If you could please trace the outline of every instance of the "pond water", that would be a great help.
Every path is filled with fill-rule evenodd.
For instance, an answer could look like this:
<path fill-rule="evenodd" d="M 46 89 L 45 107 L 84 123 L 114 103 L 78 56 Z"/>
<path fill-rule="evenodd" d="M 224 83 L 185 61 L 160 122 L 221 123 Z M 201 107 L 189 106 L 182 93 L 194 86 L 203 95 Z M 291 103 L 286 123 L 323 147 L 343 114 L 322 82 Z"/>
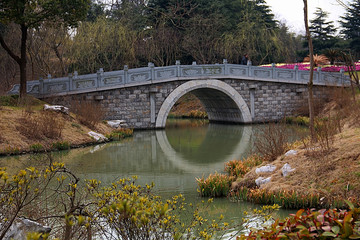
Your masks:
<path fill-rule="evenodd" d="M 153 182 L 157 193 L 165 198 L 182 193 L 189 202 L 199 202 L 203 199 L 198 196 L 195 178 L 205 176 L 216 171 L 223 172 L 224 168 L 224 163 L 230 160 L 244 158 L 254 151 L 253 143 L 256 133 L 265 125 L 233 125 L 211 124 L 203 120 L 168 120 L 166 130 L 135 131 L 133 137 L 119 142 L 115 142 L 84 148 L 61 152 L 55 154 L 55 160 L 64 162 L 69 169 L 79 177 L 85 179 L 95 178 L 105 183 L 110 183 L 117 179 L 137 175 L 139 184 L 144 185 Z M 228 221 L 233 220 L 239 223 L 243 216 L 243 211 L 254 207 L 254 205 L 244 202 L 231 202 L 225 198 L 215 200 L 208 211 L 211 216 L 217 217 L 222 213 Z M 0 158 L 0 166 L 14 166 L 18 168 L 36 164 L 37 159 L 29 160 L 29 156 L 10 157 Z M 299 133 L 296 128 L 289 126 L 292 136 L 298 136 Z M 280 210 L 276 216 L 281 217 L 287 215 L 289 211 Z"/>

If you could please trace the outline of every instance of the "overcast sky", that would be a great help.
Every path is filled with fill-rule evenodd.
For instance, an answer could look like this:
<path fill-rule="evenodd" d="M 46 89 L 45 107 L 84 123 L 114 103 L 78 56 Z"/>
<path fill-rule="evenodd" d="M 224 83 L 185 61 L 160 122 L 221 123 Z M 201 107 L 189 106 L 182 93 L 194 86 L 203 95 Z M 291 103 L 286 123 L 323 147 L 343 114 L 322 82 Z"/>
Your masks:
<path fill-rule="evenodd" d="M 271 7 L 273 12 L 275 15 L 277 20 L 285 21 L 292 31 L 299 33 L 304 31 L 304 25 L 303 0 L 266 0 L 267 4 Z M 338 16 L 343 16 L 345 12 L 344 8 L 339 5 L 336 0 L 308 0 L 308 5 L 309 19 L 314 19 L 314 13 L 317 7 L 321 8 L 325 11 L 329 13 L 329 20 L 334 20 L 335 26 L 339 26 L 339 23 L 337 21 L 341 18 Z M 344 2 L 349 2 L 348 0 L 344 0 Z"/>

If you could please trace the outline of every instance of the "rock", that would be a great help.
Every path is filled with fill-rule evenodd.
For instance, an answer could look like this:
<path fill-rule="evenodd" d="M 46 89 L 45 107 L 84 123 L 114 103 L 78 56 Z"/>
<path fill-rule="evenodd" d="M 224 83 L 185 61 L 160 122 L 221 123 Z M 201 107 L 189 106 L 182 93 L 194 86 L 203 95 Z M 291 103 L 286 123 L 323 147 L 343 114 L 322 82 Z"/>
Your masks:
<path fill-rule="evenodd" d="M 290 156 L 298 154 L 297 153 L 297 151 L 295 150 L 290 150 L 286 152 L 285 155 L 286 156 Z"/>
<path fill-rule="evenodd" d="M 255 174 L 264 173 L 269 173 L 275 171 L 276 168 L 277 167 L 271 164 L 269 164 L 264 166 L 257 168 L 256 168 L 255 172 L 257 173 Z"/>
<path fill-rule="evenodd" d="M 285 163 L 283 167 L 281 168 L 282 174 L 284 177 L 288 176 L 289 174 L 295 170 L 296 169 L 291 168 L 290 164 L 286 163 Z"/>
<path fill-rule="evenodd" d="M 97 141 L 106 141 L 108 140 L 104 135 L 97 133 L 93 131 L 89 131 L 91 132 L 88 132 L 88 136 L 89 135 L 95 139 Z"/>
<path fill-rule="evenodd" d="M 44 106 L 44 110 L 54 111 L 56 112 L 60 112 L 68 115 L 69 113 L 69 108 L 63 106 L 57 105 L 51 105 L 45 104 Z"/>
<path fill-rule="evenodd" d="M 262 177 L 260 177 L 256 179 L 255 182 L 258 187 L 260 187 L 262 185 L 267 183 L 271 181 L 271 177 L 266 178 Z"/>
<path fill-rule="evenodd" d="M 112 121 L 107 121 L 107 123 L 110 127 L 115 128 L 115 129 L 124 125 L 126 125 L 126 124 L 125 120 L 110 120 Z"/>
<path fill-rule="evenodd" d="M 5 235 L 4 239 L 7 240 L 15 239 L 18 240 L 26 240 L 27 238 L 27 234 L 30 233 L 34 232 L 41 233 L 49 233 L 51 230 L 51 228 L 47 226 L 44 226 L 34 221 L 28 219 L 22 218 L 17 218 L 13 223 L 10 228 L 8 232 Z"/>

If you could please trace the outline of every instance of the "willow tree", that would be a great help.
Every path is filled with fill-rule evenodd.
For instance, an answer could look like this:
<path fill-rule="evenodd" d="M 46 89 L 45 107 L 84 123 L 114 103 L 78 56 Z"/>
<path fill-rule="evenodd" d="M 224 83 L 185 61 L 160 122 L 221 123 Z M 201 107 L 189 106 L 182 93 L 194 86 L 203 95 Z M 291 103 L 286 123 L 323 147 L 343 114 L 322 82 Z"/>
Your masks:
<path fill-rule="evenodd" d="M 8 42 L 6 42 L 3 36 L 4 32 L 0 32 L 0 44 L 11 57 L 15 60 L 19 67 L 20 71 L 20 98 L 26 97 L 26 87 L 27 75 L 26 71 L 27 59 L 27 51 L 28 31 L 33 28 L 37 28 L 45 22 L 52 22 L 61 24 L 65 26 L 75 26 L 78 21 L 86 17 L 87 11 L 91 0 L 16 0 L 18 1 L 10 0 L 0 0 L 0 24 L 4 24 L 5 26 L 11 23 L 14 23 L 20 27 L 21 33 L 21 40 L 20 49 L 11 49 Z"/>
<path fill-rule="evenodd" d="M 314 63 L 314 57 L 312 40 L 309 28 L 308 19 L 308 13 L 307 0 L 303 0 L 304 4 L 304 19 L 305 23 L 306 37 L 308 41 L 309 52 L 310 62 L 310 73 L 308 85 L 308 100 L 309 108 L 310 126 L 309 124 L 311 137 L 312 142 L 315 138 L 314 123 L 314 109 L 313 88 L 313 83 Z"/>
<path fill-rule="evenodd" d="M 120 23 L 111 19 L 104 17 L 99 17 L 93 22 L 84 22 L 80 24 L 75 35 L 74 34 L 72 47 L 67 57 L 73 60 L 73 62 L 71 66 L 72 70 L 76 70 L 81 74 L 92 73 L 96 72 L 99 68 L 103 68 L 104 71 L 110 71 L 119 70 L 124 65 L 134 66 L 136 62 L 135 55 L 135 49 L 136 37 L 135 33 Z"/>

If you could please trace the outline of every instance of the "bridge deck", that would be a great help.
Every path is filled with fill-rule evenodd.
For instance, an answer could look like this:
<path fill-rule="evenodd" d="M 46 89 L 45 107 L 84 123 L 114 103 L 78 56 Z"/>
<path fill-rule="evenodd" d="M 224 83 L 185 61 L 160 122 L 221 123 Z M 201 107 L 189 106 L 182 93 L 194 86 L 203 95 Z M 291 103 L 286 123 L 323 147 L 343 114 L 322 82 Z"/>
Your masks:
<path fill-rule="evenodd" d="M 177 65 L 162 67 L 156 67 L 150 62 L 148 67 L 132 69 L 128 69 L 125 65 L 124 70 L 108 72 L 104 72 L 101 68 L 96 74 L 77 75 L 77 71 L 67 77 L 42 79 L 34 81 L 28 81 L 27 86 L 28 93 L 39 97 L 47 97 L 57 95 L 66 95 L 75 94 L 120 88 L 158 83 L 172 81 L 183 80 L 206 79 L 237 79 L 287 83 L 302 84 L 307 84 L 309 80 L 309 71 L 304 71 L 296 69 L 283 69 L 272 67 L 264 67 L 230 64 L 228 64 L 225 60 L 223 64 L 203 65 L 180 65 L 177 61 Z M 314 74 L 314 85 L 321 85 L 338 86 L 349 85 L 351 79 L 342 73 L 324 72 L 319 68 Z M 9 93 L 16 94 L 20 91 L 17 83 Z"/>

